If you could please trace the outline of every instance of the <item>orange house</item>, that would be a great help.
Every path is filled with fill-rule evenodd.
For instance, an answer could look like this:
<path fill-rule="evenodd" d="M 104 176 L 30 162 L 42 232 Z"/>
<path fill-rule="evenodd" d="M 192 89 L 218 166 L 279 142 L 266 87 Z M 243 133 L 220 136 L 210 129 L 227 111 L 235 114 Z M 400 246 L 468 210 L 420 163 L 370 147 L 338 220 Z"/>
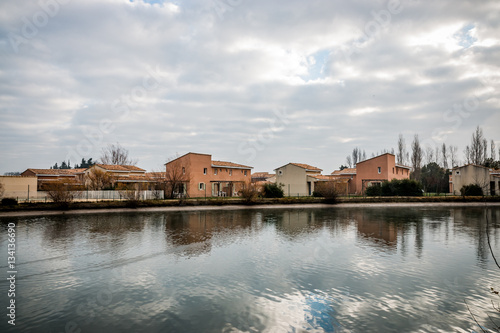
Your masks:
<path fill-rule="evenodd" d="M 194 153 L 190 152 L 165 164 L 167 183 L 171 177 L 179 178 L 183 185 L 178 191 L 185 194 L 190 197 L 235 196 L 239 196 L 238 192 L 246 187 L 250 186 L 251 180 L 251 171 L 253 167 L 243 165 L 230 162 L 212 160 L 212 155 L 206 154 Z"/>
<path fill-rule="evenodd" d="M 384 180 L 401 179 L 409 179 L 411 168 L 407 166 L 396 164 L 394 154 L 386 153 L 357 163 L 356 168 L 356 189 L 359 194 L 364 194 L 365 189 L 370 186 L 376 184 L 381 184 Z"/>

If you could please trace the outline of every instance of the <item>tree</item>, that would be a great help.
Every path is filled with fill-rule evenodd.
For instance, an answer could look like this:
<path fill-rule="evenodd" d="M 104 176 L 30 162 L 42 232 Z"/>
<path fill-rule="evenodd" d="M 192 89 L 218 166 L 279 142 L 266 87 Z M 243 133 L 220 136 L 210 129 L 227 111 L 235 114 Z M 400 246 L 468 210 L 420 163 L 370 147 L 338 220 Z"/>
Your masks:
<path fill-rule="evenodd" d="M 353 166 L 357 166 L 356 165 L 361 159 L 361 152 L 359 148 L 355 147 L 352 152 L 352 160 Z"/>
<path fill-rule="evenodd" d="M 494 140 L 491 140 L 490 145 L 490 157 L 494 162 L 496 159 L 496 149 Z"/>
<path fill-rule="evenodd" d="M 415 134 L 414 139 L 411 146 L 412 147 L 411 162 L 413 170 L 412 177 L 414 179 L 420 179 L 420 172 L 422 161 L 423 156 L 423 152 L 420 144 L 418 134 Z"/>
<path fill-rule="evenodd" d="M 187 173 L 186 175 L 185 169 L 178 160 L 173 160 L 166 165 L 165 182 L 165 197 L 168 198 L 183 197 L 187 191 L 186 185 L 191 181 Z"/>
<path fill-rule="evenodd" d="M 110 143 L 106 148 L 102 150 L 102 154 L 100 158 L 100 163 L 104 164 L 113 165 L 136 165 L 138 161 L 137 160 L 133 160 L 129 158 L 129 151 L 121 146 L 118 142 L 116 145 Z"/>
<path fill-rule="evenodd" d="M 63 207 L 65 207 L 75 199 L 78 192 L 74 191 L 75 184 L 62 180 L 57 181 L 47 184 L 46 190 L 48 197 L 55 203 L 59 204 Z"/>
<path fill-rule="evenodd" d="M 434 162 L 434 151 L 432 147 L 428 146 L 426 148 L 426 164 L 428 164 Z"/>
<path fill-rule="evenodd" d="M 0 198 L 2 198 L 4 193 L 4 186 L 1 182 L 0 184 Z"/>
<path fill-rule="evenodd" d="M 94 169 L 85 174 L 85 184 L 89 190 L 102 190 L 108 188 L 112 188 L 114 184 L 114 178 L 111 174 L 104 171 L 100 169 L 92 168 Z"/>
<path fill-rule="evenodd" d="M 284 192 L 282 188 L 282 187 L 277 184 L 273 183 L 274 184 L 265 184 L 264 187 L 263 192 L 263 196 L 266 198 L 281 198 L 284 196 Z"/>
<path fill-rule="evenodd" d="M 349 154 L 346 158 L 346 163 L 349 168 L 352 168 L 352 160 L 350 155 Z"/>
<path fill-rule="evenodd" d="M 407 156 L 406 145 L 404 138 L 402 134 L 399 134 L 398 145 L 397 159 L 397 163 L 401 165 L 405 165 L 406 163 Z"/>
<path fill-rule="evenodd" d="M 337 183 L 333 181 L 325 181 L 323 182 L 319 182 L 315 183 L 315 191 L 314 195 L 317 196 L 315 195 L 325 198 L 325 202 L 328 203 L 336 203 L 339 195 L 339 192 Z"/>
<path fill-rule="evenodd" d="M 451 168 L 457 167 L 459 163 L 459 162 L 457 159 L 457 154 L 458 148 L 459 147 L 450 145 L 448 149 L 450 157 L 451 163 Z"/>
<path fill-rule="evenodd" d="M 482 129 L 478 125 L 471 138 L 471 144 L 466 146 L 464 153 L 468 164 L 472 163 L 478 165 L 483 165 L 487 156 L 486 157 L 487 147 L 487 142 L 484 137 Z"/>
<path fill-rule="evenodd" d="M 348 166 L 342 165 L 339 167 L 339 170 L 343 170 L 348 168 Z"/>
<path fill-rule="evenodd" d="M 448 172 L 442 168 L 437 164 L 437 163 L 433 162 L 426 165 L 422 168 L 421 177 L 421 181 L 425 191 L 428 192 L 443 193 L 447 193 L 449 190 L 449 179 Z"/>
<path fill-rule="evenodd" d="M 442 151 L 441 149 L 442 155 L 442 161 L 443 161 L 442 165 L 444 169 L 448 169 L 448 153 L 447 148 L 445 143 L 443 143 L 442 146 Z"/>

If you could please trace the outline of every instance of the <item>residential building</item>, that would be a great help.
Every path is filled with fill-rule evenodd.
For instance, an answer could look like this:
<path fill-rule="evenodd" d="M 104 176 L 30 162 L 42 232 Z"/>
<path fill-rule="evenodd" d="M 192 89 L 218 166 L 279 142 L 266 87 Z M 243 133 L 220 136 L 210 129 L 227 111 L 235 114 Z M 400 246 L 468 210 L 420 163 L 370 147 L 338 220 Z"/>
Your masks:
<path fill-rule="evenodd" d="M 345 189 L 341 192 L 343 195 L 356 194 L 356 175 L 357 171 L 356 168 L 344 168 L 346 169 L 333 171 L 331 174 L 332 178 L 338 182 L 345 184 Z"/>
<path fill-rule="evenodd" d="M 461 195 L 460 189 L 464 186 L 474 184 L 481 187 L 484 195 L 500 195 L 500 170 L 497 170 L 474 164 L 468 164 L 463 166 L 453 168 L 450 177 L 450 192 L 456 195 Z"/>
<path fill-rule="evenodd" d="M 4 194 L 0 193 L 0 197 L 8 198 L 25 199 L 37 198 L 37 189 L 38 185 L 36 176 L 0 176 L 0 184 L 2 184 Z"/>
<path fill-rule="evenodd" d="M 307 164 L 299 163 L 289 163 L 287 164 L 275 169 L 276 175 L 276 183 L 283 188 L 285 196 L 310 196 L 314 191 L 314 184 L 318 181 L 320 181 L 319 176 L 321 176 L 322 169 Z"/>
<path fill-rule="evenodd" d="M 190 152 L 171 161 L 165 164 L 166 168 L 166 182 L 175 186 L 175 193 L 180 194 L 184 194 L 190 197 L 199 197 L 226 196 L 230 197 L 239 195 L 239 191 L 250 185 L 251 181 L 251 171 L 253 167 L 248 166 L 231 162 L 213 160 L 211 155 Z"/>
<path fill-rule="evenodd" d="M 37 190 L 45 190 L 47 185 L 53 182 L 58 181 L 65 181 L 73 183 L 82 183 L 78 181 L 83 176 L 85 169 L 36 169 L 30 168 L 21 173 L 21 176 L 33 177 L 37 177 Z"/>
<path fill-rule="evenodd" d="M 386 153 L 357 163 L 355 168 L 349 168 L 342 170 L 335 170 L 331 175 L 336 179 L 342 179 L 347 180 L 348 189 L 348 193 L 362 195 L 368 186 L 380 184 L 384 181 L 389 181 L 393 179 L 409 179 L 411 168 L 407 166 L 396 164 L 395 159 L 395 155 L 390 153 Z"/>
<path fill-rule="evenodd" d="M 111 186 L 114 187 L 126 186 L 139 184 L 143 184 L 147 185 L 150 181 L 147 176 L 145 170 L 136 166 L 128 165 L 113 165 L 99 164 L 95 164 L 89 168 L 84 170 L 84 172 L 79 174 L 79 181 L 87 187 L 91 186 L 91 182 L 90 178 L 92 173 L 101 172 L 110 176 L 111 180 Z"/>

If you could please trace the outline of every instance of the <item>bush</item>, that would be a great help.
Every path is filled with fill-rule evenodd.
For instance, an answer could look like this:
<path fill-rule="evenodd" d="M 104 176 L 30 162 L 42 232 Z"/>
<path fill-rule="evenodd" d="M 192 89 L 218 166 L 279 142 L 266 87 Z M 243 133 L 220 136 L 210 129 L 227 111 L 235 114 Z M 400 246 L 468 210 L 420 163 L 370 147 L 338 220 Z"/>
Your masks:
<path fill-rule="evenodd" d="M 61 180 L 61 181 L 52 182 L 47 185 L 47 196 L 55 203 L 64 208 L 67 208 L 70 203 L 75 199 L 77 192 L 73 191 L 74 184 L 70 183 L 66 183 L 66 182 Z"/>
<path fill-rule="evenodd" d="M 369 187 L 364 191 L 367 196 L 421 196 L 423 195 L 421 183 L 414 180 L 406 179 L 400 180 L 394 179 L 390 181 L 385 181 L 380 185 L 373 185 Z"/>
<path fill-rule="evenodd" d="M 243 189 L 239 191 L 239 193 L 246 203 L 250 203 L 254 202 L 258 195 L 258 192 L 254 184 L 250 184 L 250 185 Z"/>
<path fill-rule="evenodd" d="M 263 194 L 265 198 L 283 198 L 284 194 L 284 192 L 282 188 L 279 185 L 275 184 L 265 184 L 264 187 Z"/>
<path fill-rule="evenodd" d="M 481 187 L 479 185 L 475 184 L 471 184 L 469 185 L 464 185 L 460 190 L 462 196 L 483 196 L 483 191 Z"/>
<path fill-rule="evenodd" d="M 315 190 L 313 194 L 313 196 L 319 195 L 321 197 L 325 198 L 325 202 L 330 203 L 335 203 L 337 200 L 338 196 L 338 192 L 337 185 L 335 182 L 331 181 L 328 181 L 324 182 L 319 182 L 315 183 Z"/>
<path fill-rule="evenodd" d="M 14 198 L 4 198 L 1 200 L 1 204 L 4 206 L 13 206 L 18 204 L 17 200 Z"/>

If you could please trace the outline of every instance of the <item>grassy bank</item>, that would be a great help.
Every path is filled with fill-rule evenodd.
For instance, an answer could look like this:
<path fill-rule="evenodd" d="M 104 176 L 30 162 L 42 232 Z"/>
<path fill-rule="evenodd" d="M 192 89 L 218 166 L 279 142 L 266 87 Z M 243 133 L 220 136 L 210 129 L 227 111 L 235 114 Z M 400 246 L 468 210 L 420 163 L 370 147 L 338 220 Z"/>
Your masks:
<path fill-rule="evenodd" d="M 130 201 L 109 201 L 87 202 L 74 202 L 67 205 L 63 205 L 54 203 L 25 203 L 9 206 L 0 205 L 0 212 L 21 211 L 44 211 L 59 210 L 104 209 L 139 208 L 156 207 L 207 206 L 242 205 L 305 204 L 312 204 L 329 203 L 324 198 L 308 197 L 295 198 L 293 197 L 269 199 L 260 198 L 250 202 L 240 198 L 218 198 L 160 200 Z M 465 203 L 474 202 L 500 202 L 500 196 L 490 197 L 479 197 L 443 196 L 436 196 L 434 197 L 343 197 L 337 199 L 336 203 L 432 203 L 461 202 Z"/>

